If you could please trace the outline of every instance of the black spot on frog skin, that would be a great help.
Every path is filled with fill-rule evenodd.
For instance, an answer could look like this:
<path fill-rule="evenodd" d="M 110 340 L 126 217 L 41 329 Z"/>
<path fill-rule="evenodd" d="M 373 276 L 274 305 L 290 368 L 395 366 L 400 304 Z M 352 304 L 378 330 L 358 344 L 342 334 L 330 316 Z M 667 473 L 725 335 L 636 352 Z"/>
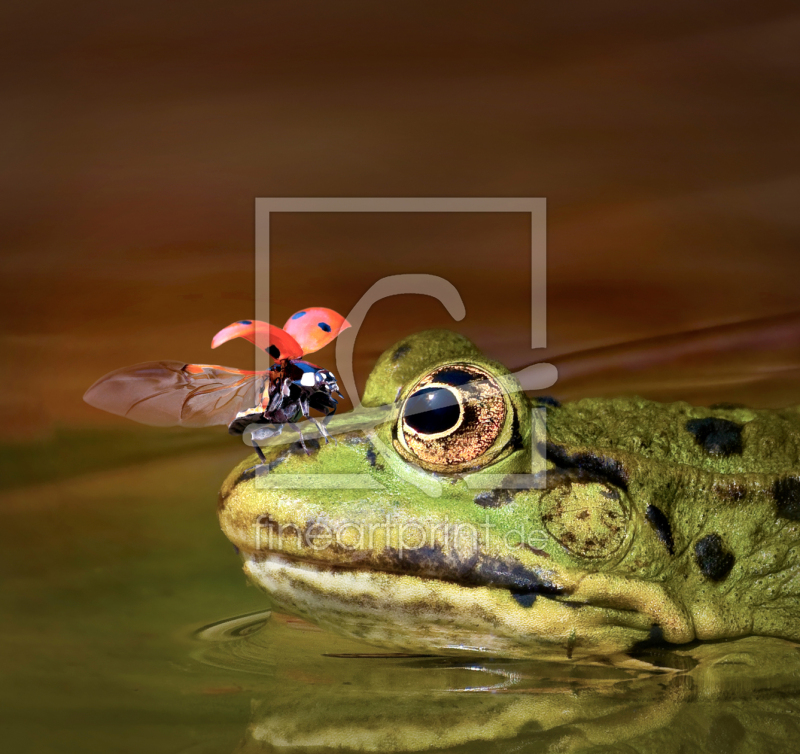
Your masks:
<path fill-rule="evenodd" d="M 796 521 L 800 519 L 800 479 L 792 477 L 776 480 L 772 488 L 772 494 L 776 503 L 779 516 L 785 518 Z"/>
<path fill-rule="evenodd" d="M 371 467 L 375 467 L 377 460 L 377 455 L 375 449 L 371 446 L 366 452 L 366 459 Z"/>
<path fill-rule="evenodd" d="M 628 472 L 618 460 L 589 452 L 581 452 L 570 454 L 567 449 L 548 441 L 546 445 L 546 457 L 554 463 L 557 467 L 565 469 L 578 469 L 586 481 L 605 482 L 627 491 L 628 481 Z"/>
<path fill-rule="evenodd" d="M 456 552 L 446 553 L 438 543 L 433 546 L 426 545 L 421 547 L 399 550 L 395 548 L 384 548 L 381 552 L 364 553 L 363 561 L 372 560 L 372 568 L 389 572 L 438 579 L 469 587 L 486 586 L 508 589 L 513 595 L 539 594 L 548 597 L 570 593 L 567 589 L 552 582 L 540 570 L 526 567 L 514 559 L 504 559 L 480 554 L 462 557 Z"/>
<path fill-rule="evenodd" d="M 665 642 L 663 627 L 657 624 L 652 624 L 650 630 L 649 635 L 647 641 L 653 644 L 661 644 Z"/>
<path fill-rule="evenodd" d="M 280 533 L 281 529 L 280 524 L 271 517 L 269 513 L 266 513 L 261 515 L 256 519 L 256 523 L 260 526 L 264 528 L 268 528 L 272 530 L 277 533 Z"/>
<path fill-rule="evenodd" d="M 481 507 L 486 508 L 499 508 L 514 501 L 514 496 L 511 490 L 505 489 L 495 489 L 488 491 L 483 491 L 475 495 L 474 502 Z"/>
<path fill-rule="evenodd" d="M 513 593 L 512 596 L 519 605 L 524 608 L 528 608 L 532 607 L 536 600 L 536 593 L 521 594 Z"/>
<path fill-rule="evenodd" d="M 533 399 L 539 406 L 544 406 L 552 408 L 560 408 L 562 404 L 558 400 L 551 396 L 534 396 Z"/>
<path fill-rule="evenodd" d="M 733 455 L 741 455 L 743 450 L 742 438 L 741 436 L 743 425 L 724 419 L 713 417 L 689 420 L 686 424 L 686 429 L 693 435 L 696 442 L 710 455 L 726 457 Z"/>
<path fill-rule="evenodd" d="M 698 541 L 695 546 L 695 558 L 699 568 L 705 576 L 713 581 L 722 581 L 727 577 L 735 562 L 735 557 L 725 547 L 721 537 L 716 533 L 707 535 Z"/>
<path fill-rule="evenodd" d="M 645 517 L 654 529 L 658 538 L 667 548 L 670 555 L 674 554 L 674 541 L 671 526 L 668 519 L 661 509 L 654 505 L 649 505 L 646 510 Z"/>
<path fill-rule="evenodd" d="M 442 370 L 436 373 L 434 381 L 456 387 L 467 384 L 474 379 L 474 375 L 462 369 L 454 368 Z"/>
<path fill-rule="evenodd" d="M 394 352 L 391 357 L 392 362 L 397 362 L 405 356 L 411 350 L 411 346 L 407 344 L 403 344 L 398 347 Z"/>
<path fill-rule="evenodd" d="M 538 548 L 534 547 L 526 542 L 522 542 L 519 544 L 527 550 L 540 557 L 548 559 L 551 557 L 550 554 L 545 551 Z"/>
<path fill-rule="evenodd" d="M 732 402 L 721 402 L 710 405 L 709 408 L 712 410 L 732 410 L 748 408 L 744 405 L 746 404 Z"/>
<path fill-rule="evenodd" d="M 520 429 L 519 422 L 519 418 L 516 411 L 513 416 L 512 433 L 507 446 L 510 450 L 516 450 L 523 449 L 525 446 Z"/>

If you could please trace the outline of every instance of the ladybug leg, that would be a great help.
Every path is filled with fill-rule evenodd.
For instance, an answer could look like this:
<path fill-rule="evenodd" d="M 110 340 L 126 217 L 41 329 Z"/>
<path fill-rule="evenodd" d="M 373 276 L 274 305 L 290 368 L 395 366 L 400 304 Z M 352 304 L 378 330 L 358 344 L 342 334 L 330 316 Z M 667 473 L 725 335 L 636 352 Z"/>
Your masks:
<path fill-rule="evenodd" d="M 273 393 L 270 398 L 267 410 L 267 413 L 272 413 L 278 410 L 283 402 L 284 396 L 281 390 L 275 389 Z"/>
<path fill-rule="evenodd" d="M 321 436 L 325 438 L 327 444 L 329 441 L 330 436 L 324 424 L 324 419 L 322 423 L 314 417 L 310 417 L 310 419 L 317 427 L 319 431 Z"/>
<path fill-rule="evenodd" d="M 330 435 L 327 431 L 327 424 L 332 418 L 336 411 L 336 404 L 332 408 L 325 411 L 325 415 L 322 420 L 323 433 L 326 438 L 326 443 L 328 438 Z M 334 442 L 338 447 L 338 438 L 334 435 Z"/>
<path fill-rule="evenodd" d="M 260 426 L 253 430 L 250 437 L 253 446 L 262 464 L 267 464 L 266 458 L 262 450 L 258 444 L 258 440 L 265 440 L 282 433 L 283 426 L 279 424 L 278 425 L 266 426 Z"/>
<path fill-rule="evenodd" d="M 253 440 L 253 446 L 260 460 L 261 464 L 267 464 L 266 458 L 263 452 L 258 444 Z"/>
<path fill-rule="evenodd" d="M 251 431 L 251 439 L 254 441 L 265 440 L 278 435 L 282 432 L 283 425 L 279 423 L 273 423 L 275 424 L 259 425 Z"/>
<path fill-rule="evenodd" d="M 299 434 L 299 441 L 302 448 L 306 455 L 310 455 L 310 452 L 306 446 L 304 440 L 302 432 L 298 425 L 294 424 L 293 422 L 289 422 L 288 426 Z"/>

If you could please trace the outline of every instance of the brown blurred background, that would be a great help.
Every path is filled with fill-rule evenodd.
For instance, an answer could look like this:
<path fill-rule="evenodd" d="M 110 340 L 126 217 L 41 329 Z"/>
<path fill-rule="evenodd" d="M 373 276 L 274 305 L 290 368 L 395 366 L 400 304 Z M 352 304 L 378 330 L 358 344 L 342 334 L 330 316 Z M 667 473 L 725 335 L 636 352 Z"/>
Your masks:
<path fill-rule="evenodd" d="M 800 309 L 798 248 L 799 12 L 792 2 L 709 2 L 431 3 L 152 3 L 6 3 L 2 15 L 2 272 L 3 362 L 0 427 L 5 442 L 46 437 L 58 427 L 124 427 L 127 423 L 84 405 L 81 394 L 98 376 L 123 365 L 164 357 L 248 367 L 254 356 L 243 341 L 212 353 L 209 339 L 221 326 L 254 313 L 254 198 L 262 196 L 538 196 L 548 198 L 548 352 L 530 352 L 528 222 L 523 216 L 282 216 L 273 222 L 272 317 L 276 324 L 301 307 L 321 304 L 346 312 L 380 276 L 405 271 L 444 275 L 459 287 L 468 311 L 464 321 L 452 324 L 441 305 L 419 296 L 383 300 L 370 314 L 357 345 L 356 370 L 361 385 L 377 355 L 399 338 L 426 327 L 453 326 L 512 368 L 577 350 Z M 626 386 L 657 398 L 729 399 L 731 391 L 707 386 L 695 396 L 684 382 L 676 387 Z M 750 390 L 752 402 L 768 405 L 800 397 L 798 380 L 781 378 L 781 389 Z M 591 392 L 591 384 L 552 389 L 563 398 Z M 314 360 L 332 367 L 332 346 Z M 737 362 L 744 371 L 753 363 L 745 352 Z"/>

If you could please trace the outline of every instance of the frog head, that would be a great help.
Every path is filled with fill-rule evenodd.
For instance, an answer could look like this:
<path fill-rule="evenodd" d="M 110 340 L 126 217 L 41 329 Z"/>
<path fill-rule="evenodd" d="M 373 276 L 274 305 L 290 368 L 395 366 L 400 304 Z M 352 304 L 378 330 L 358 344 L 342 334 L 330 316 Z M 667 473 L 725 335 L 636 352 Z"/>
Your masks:
<path fill-rule="evenodd" d="M 616 450 L 605 435 L 613 433 L 614 413 L 598 407 L 591 416 L 579 404 L 567 420 L 554 421 L 567 409 L 527 397 L 509 370 L 484 356 L 470 341 L 449 331 L 428 331 L 401 340 L 379 358 L 368 380 L 361 410 L 330 422 L 331 441 L 307 440 L 309 455 L 296 444 L 265 448 L 266 464 L 251 455 L 230 474 L 220 492 L 219 515 L 223 531 L 240 551 L 248 577 L 268 593 L 278 608 L 339 633 L 394 650 L 430 653 L 476 652 L 508 657 L 529 656 L 563 660 L 619 653 L 655 636 L 676 643 L 747 633 L 748 616 L 719 599 L 689 555 L 682 560 L 675 555 L 678 507 L 653 506 L 654 491 L 667 485 L 676 500 L 680 484 L 699 484 L 658 459 Z M 594 439 L 575 438 L 575 421 L 594 428 Z"/>

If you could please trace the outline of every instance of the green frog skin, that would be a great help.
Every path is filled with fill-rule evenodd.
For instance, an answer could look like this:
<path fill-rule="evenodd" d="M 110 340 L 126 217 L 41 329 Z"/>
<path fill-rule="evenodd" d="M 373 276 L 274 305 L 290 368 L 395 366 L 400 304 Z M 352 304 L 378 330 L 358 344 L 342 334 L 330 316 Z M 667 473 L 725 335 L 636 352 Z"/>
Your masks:
<path fill-rule="evenodd" d="M 268 593 L 277 607 L 338 633 L 394 651 L 442 654 L 471 653 L 559 660 L 596 658 L 629 651 L 641 642 L 656 639 L 677 644 L 757 635 L 800 641 L 800 416 L 797 409 L 757 410 L 727 405 L 703 408 L 680 402 L 666 405 L 640 399 L 586 399 L 564 404 L 528 398 L 506 368 L 485 358 L 468 339 L 447 331 L 428 331 L 406 338 L 381 355 L 366 385 L 363 407 L 382 411 L 383 420 L 336 436 L 336 441 L 309 444 L 310 456 L 296 446 L 268 447 L 264 465 L 253 455 L 232 471 L 220 491 L 219 516 L 223 531 L 243 556 L 245 574 Z"/>

